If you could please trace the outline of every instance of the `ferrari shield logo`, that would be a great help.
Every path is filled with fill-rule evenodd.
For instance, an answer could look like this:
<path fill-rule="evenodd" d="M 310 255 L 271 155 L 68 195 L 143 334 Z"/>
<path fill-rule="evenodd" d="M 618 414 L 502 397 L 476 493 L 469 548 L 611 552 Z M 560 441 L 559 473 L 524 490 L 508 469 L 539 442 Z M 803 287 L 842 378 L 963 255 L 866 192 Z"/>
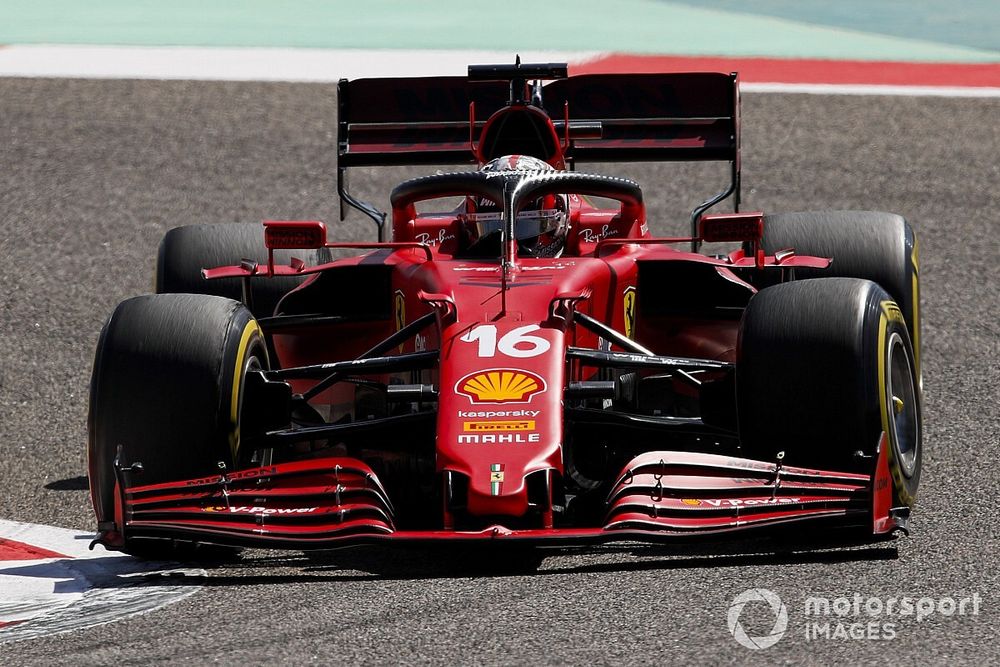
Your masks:
<path fill-rule="evenodd" d="M 630 287 L 625 290 L 623 300 L 625 334 L 630 339 L 634 338 L 635 328 L 636 294 L 636 287 Z"/>
<path fill-rule="evenodd" d="M 394 294 L 394 314 L 396 330 L 399 331 L 406 325 L 405 302 L 405 296 L 403 290 L 397 290 Z"/>
<path fill-rule="evenodd" d="M 490 468 L 491 495 L 495 496 L 500 495 L 502 489 L 502 485 L 504 481 L 504 464 L 493 463 Z"/>
<path fill-rule="evenodd" d="M 396 331 L 401 330 L 406 324 L 405 301 L 405 296 L 403 290 L 397 290 L 394 294 L 394 318 Z M 402 353 L 404 345 L 400 344 L 398 347 L 399 352 Z"/>

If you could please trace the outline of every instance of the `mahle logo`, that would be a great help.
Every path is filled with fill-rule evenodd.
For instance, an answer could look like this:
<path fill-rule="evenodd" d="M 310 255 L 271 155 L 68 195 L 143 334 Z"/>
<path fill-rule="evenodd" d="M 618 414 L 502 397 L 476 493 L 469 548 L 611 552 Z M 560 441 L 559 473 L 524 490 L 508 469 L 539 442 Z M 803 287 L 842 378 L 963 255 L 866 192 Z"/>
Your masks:
<path fill-rule="evenodd" d="M 728 627 L 735 640 L 743 646 L 752 650 L 766 649 L 777 643 L 785 634 L 788 623 L 788 614 L 785 605 L 777 594 L 767 589 L 757 588 L 746 590 L 735 597 L 729 608 L 727 618 Z M 741 622 L 741 616 L 746 605 L 753 602 L 762 602 L 769 605 L 775 616 L 774 624 L 769 633 L 758 636 L 750 636 Z"/>

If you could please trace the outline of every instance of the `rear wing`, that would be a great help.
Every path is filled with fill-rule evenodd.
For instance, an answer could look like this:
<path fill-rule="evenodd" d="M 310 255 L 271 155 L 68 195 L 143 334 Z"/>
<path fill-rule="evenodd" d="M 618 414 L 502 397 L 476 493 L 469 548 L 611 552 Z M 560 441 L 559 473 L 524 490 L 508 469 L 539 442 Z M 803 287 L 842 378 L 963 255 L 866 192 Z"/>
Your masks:
<path fill-rule="evenodd" d="M 736 211 L 739 206 L 740 156 L 740 130 L 738 76 L 734 73 L 671 73 L 667 74 L 592 74 L 561 78 L 555 74 L 545 77 L 558 79 L 533 88 L 531 103 L 550 118 L 568 168 L 579 162 L 678 161 L 729 161 L 733 170 L 730 187 L 699 205 L 692 215 L 693 222 L 705 210 L 733 194 Z M 338 85 L 338 192 L 341 198 L 341 220 L 345 214 L 345 203 L 359 209 L 381 225 L 384 215 L 374 207 L 351 196 L 347 191 L 346 170 L 359 166 L 478 164 L 477 141 L 492 114 L 510 105 L 514 96 L 509 67 L 497 66 L 498 77 L 483 81 L 482 66 L 470 68 L 469 77 L 381 78 L 341 80 Z M 555 65 L 524 65 L 524 70 L 557 71 Z"/>

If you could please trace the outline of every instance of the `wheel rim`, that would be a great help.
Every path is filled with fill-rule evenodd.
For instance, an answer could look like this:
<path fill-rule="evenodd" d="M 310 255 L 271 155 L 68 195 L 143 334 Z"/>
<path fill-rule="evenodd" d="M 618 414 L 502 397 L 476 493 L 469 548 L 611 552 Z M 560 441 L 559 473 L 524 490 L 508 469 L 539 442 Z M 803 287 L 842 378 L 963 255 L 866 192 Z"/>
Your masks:
<path fill-rule="evenodd" d="M 917 396 L 913 379 L 912 364 L 908 347 L 899 333 L 893 332 L 890 337 L 888 347 L 888 360 L 889 376 L 887 396 L 891 443 L 903 473 L 908 478 L 912 477 L 916 468 L 920 444 L 920 431 Z"/>

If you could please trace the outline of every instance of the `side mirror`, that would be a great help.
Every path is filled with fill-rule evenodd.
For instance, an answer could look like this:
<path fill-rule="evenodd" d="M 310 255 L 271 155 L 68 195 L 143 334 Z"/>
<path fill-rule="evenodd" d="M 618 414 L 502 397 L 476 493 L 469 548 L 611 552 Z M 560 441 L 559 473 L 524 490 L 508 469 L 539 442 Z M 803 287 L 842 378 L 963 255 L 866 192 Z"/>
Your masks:
<path fill-rule="evenodd" d="M 748 213 L 731 213 L 704 215 L 699 219 L 699 235 L 704 242 L 752 242 L 756 244 L 761 240 L 763 233 L 763 212 L 752 212 Z"/>
<path fill-rule="evenodd" d="M 327 241 L 325 224 L 320 221 L 263 221 L 265 247 L 270 250 L 281 249 L 317 249 L 325 247 Z"/>

